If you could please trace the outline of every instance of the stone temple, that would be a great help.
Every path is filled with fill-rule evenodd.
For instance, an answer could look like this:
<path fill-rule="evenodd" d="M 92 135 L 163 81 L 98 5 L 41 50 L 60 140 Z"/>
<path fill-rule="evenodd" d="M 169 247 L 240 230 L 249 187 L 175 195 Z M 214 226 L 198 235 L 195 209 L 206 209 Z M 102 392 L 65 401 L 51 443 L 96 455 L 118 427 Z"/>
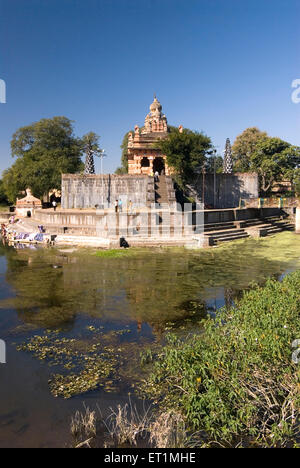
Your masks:
<path fill-rule="evenodd" d="M 130 131 L 128 141 L 128 173 L 131 175 L 146 175 L 151 176 L 157 171 L 159 174 L 172 175 L 166 161 L 166 156 L 162 154 L 160 149 L 155 145 L 158 141 L 167 137 L 168 133 L 168 125 L 166 116 L 162 112 L 162 106 L 155 95 L 153 103 L 150 106 L 150 112 L 146 117 L 144 127 L 140 128 L 136 124 L 134 133 Z M 178 130 L 182 131 L 182 126 L 180 126 Z"/>
<path fill-rule="evenodd" d="M 159 148 L 158 141 L 167 138 L 170 131 L 166 117 L 162 111 L 162 106 L 155 95 L 143 127 L 136 126 L 134 132 L 129 132 L 127 149 L 128 165 L 128 174 L 123 175 L 109 174 L 62 174 L 62 209 L 104 209 L 114 207 L 115 200 L 121 200 L 125 207 L 129 201 L 136 207 L 143 207 L 150 208 L 154 204 L 172 208 L 177 201 L 172 170 L 167 163 L 167 158 Z M 193 185 L 193 197 L 197 203 L 202 203 L 207 207 L 216 209 L 233 208 L 240 205 L 240 200 L 258 199 L 258 179 L 257 174 L 247 173 L 226 173 L 224 174 L 205 174 L 205 178 L 201 175 Z M 159 181 L 155 180 L 154 175 L 157 171 L 160 175 Z M 179 125 L 179 132 L 183 132 L 183 127 Z"/>

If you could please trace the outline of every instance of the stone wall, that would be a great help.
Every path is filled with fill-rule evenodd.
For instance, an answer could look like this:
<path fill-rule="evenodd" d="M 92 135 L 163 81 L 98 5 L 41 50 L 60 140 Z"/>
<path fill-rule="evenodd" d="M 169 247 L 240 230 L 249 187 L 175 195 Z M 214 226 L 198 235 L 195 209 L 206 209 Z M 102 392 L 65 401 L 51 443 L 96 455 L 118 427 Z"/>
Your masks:
<path fill-rule="evenodd" d="M 147 206 L 154 201 L 154 187 L 153 178 L 146 176 L 138 176 L 125 175 L 121 176 L 115 175 L 80 175 L 64 174 L 62 177 L 62 209 L 72 209 L 102 207 L 114 206 L 115 200 L 122 200 L 124 205 L 131 200 L 135 206 Z"/>
<path fill-rule="evenodd" d="M 205 205 L 219 209 L 220 208 L 234 208 L 239 206 L 240 199 L 246 200 L 257 199 L 259 195 L 259 183 L 257 174 L 253 173 L 238 173 L 234 174 L 216 174 L 215 183 L 214 182 L 214 174 L 205 174 Z M 202 201 L 203 193 L 203 178 L 201 174 L 193 187 L 195 190 L 194 196 L 198 199 L 197 201 Z"/>

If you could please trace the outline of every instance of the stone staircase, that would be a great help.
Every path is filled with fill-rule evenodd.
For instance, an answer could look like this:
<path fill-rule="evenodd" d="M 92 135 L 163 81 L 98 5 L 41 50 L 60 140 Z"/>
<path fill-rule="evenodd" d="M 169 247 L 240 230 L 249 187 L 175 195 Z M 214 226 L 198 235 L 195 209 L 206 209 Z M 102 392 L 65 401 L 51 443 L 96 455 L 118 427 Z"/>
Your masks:
<path fill-rule="evenodd" d="M 166 181 L 166 177 L 164 176 L 159 176 L 159 181 L 155 183 L 155 203 L 160 204 L 168 204 L 169 202 L 167 186 Z"/>
<path fill-rule="evenodd" d="M 269 218 L 261 219 L 257 218 L 243 221 L 208 224 L 204 226 L 204 233 L 205 245 L 212 246 L 224 242 L 242 239 L 244 238 L 251 237 L 257 238 L 264 237 L 285 231 L 293 231 L 295 228 L 294 224 L 288 219 L 284 219 L 275 216 Z"/>

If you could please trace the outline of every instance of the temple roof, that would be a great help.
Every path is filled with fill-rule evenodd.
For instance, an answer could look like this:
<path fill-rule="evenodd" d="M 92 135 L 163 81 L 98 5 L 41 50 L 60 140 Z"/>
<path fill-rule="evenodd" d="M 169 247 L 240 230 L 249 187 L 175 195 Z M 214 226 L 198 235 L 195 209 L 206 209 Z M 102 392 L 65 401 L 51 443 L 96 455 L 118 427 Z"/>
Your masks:
<path fill-rule="evenodd" d="M 150 110 L 152 113 L 156 111 L 161 112 L 162 110 L 162 106 L 161 104 L 158 100 L 156 96 L 157 95 L 155 95 L 153 103 L 150 106 Z"/>
<path fill-rule="evenodd" d="M 27 188 L 29 189 L 26 189 L 26 197 L 25 197 L 21 199 L 17 199 L 17 203 L 16 201 L 17 206 L 24 205 L 28 206 L 30 205 L 34 206 L 39 205 L 41 206 L 42 205 L 41 200 L 37 198 L 32 195 L 31 189 Z"/>

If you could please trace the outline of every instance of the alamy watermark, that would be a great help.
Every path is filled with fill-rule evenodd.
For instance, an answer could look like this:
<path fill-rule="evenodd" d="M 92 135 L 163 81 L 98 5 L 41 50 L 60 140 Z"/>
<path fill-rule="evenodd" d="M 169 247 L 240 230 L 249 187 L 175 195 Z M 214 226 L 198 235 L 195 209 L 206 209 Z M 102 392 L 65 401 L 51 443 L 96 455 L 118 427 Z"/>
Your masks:
<path fill-rule="evenodd" d="M 291 98 L 293 103 L 298 104 L 300 103 L 300 79 L 295 79 L 292 83 L 292 88 L 295 88 L 292 94 Z"/>
<path fill-rule="evenodd" d="M 0 104 L 6 104 L 6 84 L 4 80 L 0 79 Z"/>
<path fill-rule="evenodd" d="M 0 364 L 6 364 L 6 343 L 2 340 L 0 340 Z"/>
<path fill-rule="evenodd" d="M 294 342 L 292 344 L 292 348 L 295 349 L 295 350 L 292 355 L 292 359 L 293 363 L 298 364 L 300 363 L 300 339 L 296 339 L 298 340 L 294 340 Z"/>

